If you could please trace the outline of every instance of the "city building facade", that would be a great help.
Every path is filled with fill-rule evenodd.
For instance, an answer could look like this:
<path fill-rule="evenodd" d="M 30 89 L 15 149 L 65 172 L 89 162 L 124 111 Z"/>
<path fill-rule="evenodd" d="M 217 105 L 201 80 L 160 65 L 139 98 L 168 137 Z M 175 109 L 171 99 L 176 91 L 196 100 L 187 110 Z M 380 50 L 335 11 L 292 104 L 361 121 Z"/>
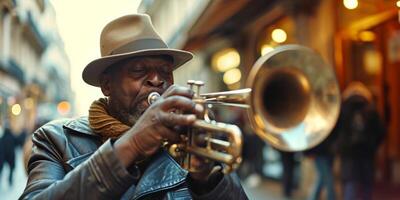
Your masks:
<path fill-rule="evenodd" d="M 2 127 L 9 126 L 16 132 L 26 131 L 31 132 L 35 129 L 37 125 L 60 116 L 70 116 L 73 112 L 73 94 L 70 84 L 70 65 L 64 49 L 64 45 L 59 34 L 55 19 L 55 13 L 54 9 L 48 0 L 34 0 L 30 1 L 20 0 L 0 0 L 0 80 L 0 123 Z"/>

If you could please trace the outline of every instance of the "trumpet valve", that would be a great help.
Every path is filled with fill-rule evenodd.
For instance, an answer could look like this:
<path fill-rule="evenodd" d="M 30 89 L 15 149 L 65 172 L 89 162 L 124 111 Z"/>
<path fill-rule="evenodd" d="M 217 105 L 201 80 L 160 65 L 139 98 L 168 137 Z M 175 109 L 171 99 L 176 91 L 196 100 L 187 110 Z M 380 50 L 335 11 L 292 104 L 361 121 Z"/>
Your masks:
<path fill-rule="evenodd" d="M 182 158 L 186 155 L 184 151 L 184 146 L 180 144 L 172 144 L 168 149 L 169 154 L 173 156 L 175 158 Z"/>
<path fill-rule="evenodd" d="M 204 82 L 202 81 L 195 81 L 194 84 L 196 87 L 195 95 L 196 97 L 200 97 L 200 90 L 203 85 L 204 87 Z"/>
<path fill-rule="evenodd" d="M 191 90 L 193 90 L 193 86 L 196 81 L 194 80 L 189 80 L 188 79 L 187 84 Z"/>

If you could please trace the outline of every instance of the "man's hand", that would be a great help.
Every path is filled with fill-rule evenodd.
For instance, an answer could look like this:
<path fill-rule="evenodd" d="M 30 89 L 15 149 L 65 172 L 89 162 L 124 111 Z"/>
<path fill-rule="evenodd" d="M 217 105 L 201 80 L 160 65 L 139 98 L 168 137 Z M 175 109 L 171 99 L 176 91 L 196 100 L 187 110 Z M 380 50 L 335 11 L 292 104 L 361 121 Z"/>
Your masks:
<path fill-rule="evenodd" d="M 157 101 L 150 106 L 131 129 L 115 142 L 114 146 L 118 157 L 127 168 L 129 166 L 134 162 L 150 156 L 158 151 L 164 141 L 168 141 L 170 143 L 177 143 L 180 139 L 179 133 L 174 130 L 174 127 L 179 126 L 188 126 L 194 123 L 197 115 L 203 112 L 203 107 L 194 103 L 191 99 L 194 95 L 193 91 L 185 87 L 171 86 L 164 93 Z M 182 112 L 171 112 L 176 110 L 181 111 Z M 189 113 L 187 114 L 179 114 L 181 113 Z"/>

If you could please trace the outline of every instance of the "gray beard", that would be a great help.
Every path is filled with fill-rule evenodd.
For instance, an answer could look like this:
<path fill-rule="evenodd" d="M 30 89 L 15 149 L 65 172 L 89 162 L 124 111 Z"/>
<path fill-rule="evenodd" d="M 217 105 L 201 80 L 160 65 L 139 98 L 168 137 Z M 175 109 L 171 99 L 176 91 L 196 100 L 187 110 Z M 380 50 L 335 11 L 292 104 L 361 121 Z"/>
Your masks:
<path fill-rule="evenodd" d="M 114 106 L 109 109 L 109 111 L 110 115 L 114 117 L 118 120 L 127 125 L 131 127 L 134 126 L 146 109 L 142 104 L 138 104 L 134 110 L 126 110 L 126 109 L 121 107 L 120 104 L 114 104 Z"/>

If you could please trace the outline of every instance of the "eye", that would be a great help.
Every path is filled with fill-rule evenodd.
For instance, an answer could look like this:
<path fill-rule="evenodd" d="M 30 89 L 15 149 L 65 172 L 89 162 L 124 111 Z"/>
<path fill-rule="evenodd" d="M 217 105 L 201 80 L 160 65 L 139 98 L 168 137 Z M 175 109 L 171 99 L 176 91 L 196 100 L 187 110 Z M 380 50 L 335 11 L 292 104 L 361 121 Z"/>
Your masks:
<path fill-rule="evenodd" d="M 139 73 L 147 71 L 146 70 L 146 68 L 142 66 L 134 66 L 136 67 L 131 67 L 129 70 L 129 72 L 134 73 Z"/>

